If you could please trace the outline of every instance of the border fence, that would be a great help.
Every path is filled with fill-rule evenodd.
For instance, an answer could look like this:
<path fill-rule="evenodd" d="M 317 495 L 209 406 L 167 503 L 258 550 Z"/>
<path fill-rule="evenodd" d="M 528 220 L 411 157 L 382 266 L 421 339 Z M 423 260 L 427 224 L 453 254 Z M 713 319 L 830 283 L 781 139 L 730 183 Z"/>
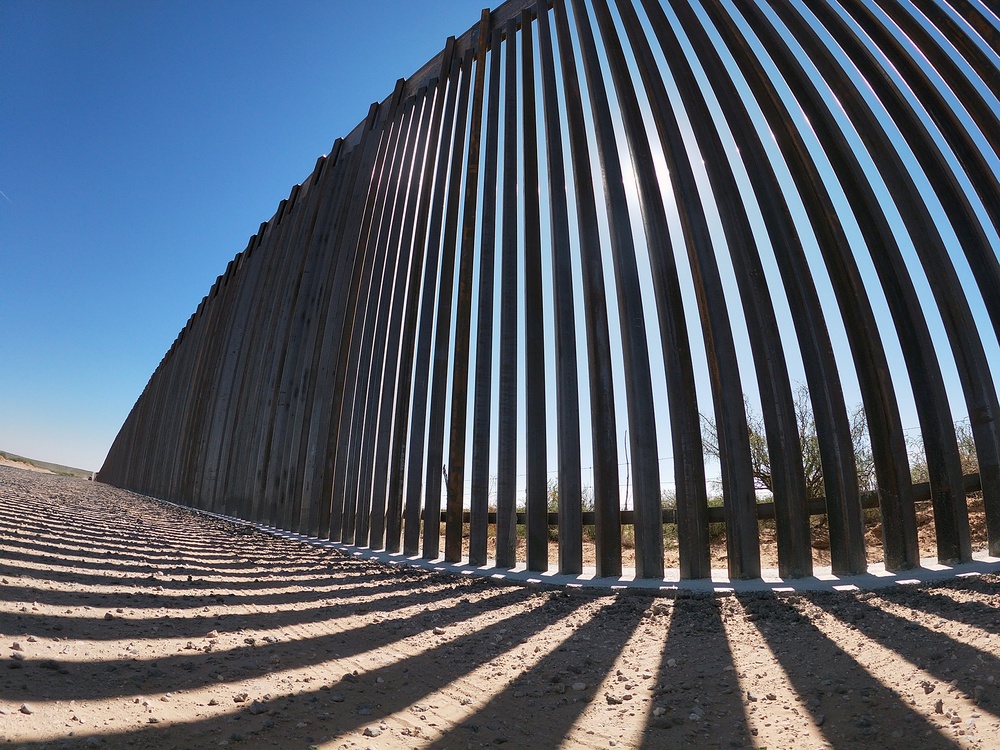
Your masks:
<path fill-rule="evenodd" d="M 967 489 L 982 492 L 990 554 L 1000 555 L 1000 406 L 991 369 L 1000 366 L 1000 21 L 986 3 L 959 0 L 509 0 L 447 45 L 335 144 L 228 265 L 171 346 L 120 430 L 98 480 L 186 505 L 357 546 L 476 565 L 582 572 L 585 528 L 591 529 L 598 576 L 621 575 L 623 526 L 632 527 L 637 577 L 664 577 L 664 524 L 675 524 L 681 578 L 710 576 L 710 523 L 724 523 L 730 577 L 760 576 L 760 518 L 773 518 L 781 576 L 811 576 L 810 515 L 826 516 L 834 573 L 865 571 L 864 507 L 879 508 L 885 563 L 891 571 L 919 565 L 916 502 L 931 500 L 939 559 L 965 562 L 972 556 Z M 793 397 L 799 380 L 806 386 L 823 497 L 807 492 L 803 416 Z M 860 485 L 850 404 L 861 403 L 875 488 Z M 968 418 L 979 474 L 964 472 L 954 424 Z M 911 431 L 917 430 L 928 482 L 913 484 Z M 763 504 L 753 455 L 766 454 L 770 500 Z M 705 421 L 713 427 L 714 456 L 706 452 Z M 748 426 L 753 408 L 761 414 L 762 432 Z M 709 502 L 716 471 L 721 505 Z"/>

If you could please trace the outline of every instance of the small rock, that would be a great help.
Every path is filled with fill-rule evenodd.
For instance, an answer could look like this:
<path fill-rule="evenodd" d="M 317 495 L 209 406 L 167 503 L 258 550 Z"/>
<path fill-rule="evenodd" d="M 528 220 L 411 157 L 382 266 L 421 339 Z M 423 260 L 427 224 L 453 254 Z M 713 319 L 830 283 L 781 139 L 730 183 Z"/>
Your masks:
<path fill-rule="evenodd" d="M 750 702 L 757 702 L 758 700 L 758 696 L 754 693 L 748 690 L 747 695 L 747 700 Z"/>
<path fill-rule="evenodd" d="M 606 702 L 610 705 L 618 705 L 623 702 L 621 698 L 611 694 L 607 693 L 605 695 Z"/>
<path fill-rule="evenodd" d="M 669 658 L 666 663 L 668 667 L 672 668 L 677 666 L 677 660 L 673 658 Z"/>
<path fill-rule="evenodd" d="M 213 698 L 209 700 L 207 705 L 212 706 L 218 706 L 219 704 L 218 700 L 214 698 Z"/>
<path fill-rule="evenodd" d="M 34 709 L 28 704 L 22 704 L 19 709 L 19 712 L 26 715 L 31 715 L 34 713 Z"/>
<path fill-rule="evenodd" d="M 113 613 L 109 612 L 108 612 L 104 615 L 104 620 L 108 621 L 116 619 Z"/>
<path fill-rule="evenodd" d="M 219 631 L 217 630 L 213 630 L 208 633 L 207 633 L 205 637 L 208 638 L 215 638 L 219 637 Z"/>
<path fill-rule="evenodd" d="M 666 712 L 666 707 L 658 706 L 653 709 L 653 717 L 659 717 L 663 716 Z"/>
<path fill-rule="evenodd" d="M 433 630 L 433 634 L 438 635 L 442 635 L 446 632 L 444 628 L 440 627 L 435 627 Z"/>
<path fill-rule="evenodd" d="M 814 722 L 817 727 L 822 726 L 825 722 L 825 718 L 826 720 L 825 714 L 819 713 L 821 714 L 816 714 L 814 718 Z"/>
<path fill-rule="evenodd" d="M 942 714 L 943 712 L 943 699 L 938 699 L 934 705 L 934 709 L 935 713 Z"/>
<path fill-rule="evenodd" d="M 345 701 L 345 696 L 343 693 L 335 692 L 330 694 L 330 701 L 337 703 L 341 703 Z"/>
<path fill-rule="evenodd" d="M 148 721 L 149 724 L 156 724 L 160 722 L 159 718 L 153 717 L 149 717 L 147 721 Z"/>
<path fill-rule="evenodd" d="M 378 728 L 366 727 L 363 732 L 363 735 L 367 737 L 377 737 L 382 734 L 382 730 Z"/>
<path fill-rule="evenodd" d="M 587 684 L 584 682 L 575 682 L 572 686 L 572 690 L 579 692 L 583 691 L 587 689 Z"/>
<path fill-rule="evenodd" d="M 985 689 L 983 685 L 978 685 L 974 687 L 973 696 L 974 703 L 978 705 L 984 702 L 985 693 Z"/>
<path fill-rule="evenodd" d="M 22 646 L 19 642 L 13 642 L 11 646 L 10 645 L 11 650 L 15 651 L 16 652 L 20 652 L 24 650 Z"/>
<path fill-rule="evenodd" d="M 238 694 L 233 695 L 233 702 L 238 704 L 246 702 L 249 697 L 248 693 L 243 692 Z"/>
<path fill-rule="evenodd" d="M 255 700 L 254 700 L 248 709 L 250 714 L 255 715 L 259 715 L 267 712 L 268 708 L 263 704 Z"/>

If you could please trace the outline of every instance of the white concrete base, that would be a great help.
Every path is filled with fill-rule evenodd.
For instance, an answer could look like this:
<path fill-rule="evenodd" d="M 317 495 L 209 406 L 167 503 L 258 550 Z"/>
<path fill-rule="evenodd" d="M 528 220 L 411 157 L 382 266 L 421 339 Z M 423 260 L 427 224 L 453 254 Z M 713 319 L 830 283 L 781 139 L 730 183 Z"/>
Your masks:
<path fill-rule="evenodd" d="M 595 568 L 586 565 L 581 575 L 565 575 L 553 570 L 542 572 L 528 571 L 523 562 L 511 569 L 502 569 L 491 566 L 470 566 L 466 557 L 462 562 L 445 562 L 443 558 L 428 560 L 419 557 L 373 550 L 307 536 L 206 511 L 197 512 L 239 524 L 248 525 L 275 536 L 338 550 L 349 556 L 397 565 L 461 576 L 482 577 L 528 585 L 615 590 L 634 589 L 668 592 L 677 591 L 712 593 L 763 591 L 790 593 L 805 591 L 846 591 L 867 590 L 945 580 L 953 578 L 1000 572 L 1000 558 L 990 556 L 985 551 L 974 553 L 972 562 L 956 565 L 942 565 L 934 558 L 923 558 L 919 567 L 899 572 L 887 571 L 883 563 L 869 564 L 867 573 L 853 576 L 835 576 L 829 567 L 815 567 L 813 576 L 795 579 L 781 579 L 776 569 L 764 569 L 760 579 L 730 580 L 725 569 L 713 569 L 711 579 L 680 580 L 678 569 L 667 569 L 664 579 L 636 579 L 634 569 L 626 569 L 620 578 L 597 578 Z"/>

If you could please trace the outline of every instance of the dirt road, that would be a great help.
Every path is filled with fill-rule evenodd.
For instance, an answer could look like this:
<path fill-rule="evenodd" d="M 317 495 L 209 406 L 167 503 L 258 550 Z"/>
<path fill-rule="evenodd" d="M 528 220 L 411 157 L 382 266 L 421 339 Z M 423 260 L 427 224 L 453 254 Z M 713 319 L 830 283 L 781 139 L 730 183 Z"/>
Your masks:
<path fill-rule="evenodd" d="M 0 467 L 0 745 L 18 748 L 365 748 L 570 747 L 873 748 L 1000 747 L 1000 577 L 979 575 L 932 587 L 903 587 L 875 593 L 750 594 L 666 597 L 634 592 L 550 591 L 386 567 L 214 519 L 91 482 Z"/>

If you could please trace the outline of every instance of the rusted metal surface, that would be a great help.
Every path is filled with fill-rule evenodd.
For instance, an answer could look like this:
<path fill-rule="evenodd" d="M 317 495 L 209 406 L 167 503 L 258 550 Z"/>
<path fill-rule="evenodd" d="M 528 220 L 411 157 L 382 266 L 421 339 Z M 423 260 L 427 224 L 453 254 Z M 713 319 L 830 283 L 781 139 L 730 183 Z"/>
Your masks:
<path fill-rule="evenodd" d="M 710 576 L 710 524 L 724 524 L 729 577 L 760 576 L 760 524 L 774 524 L 779 575 L 793 579 L 813 572 L 810 516 L 825 516 L 835 574 L 857 573 L 867 566 L 862 509 L 879 508 L 886 566 L 897 570 L 918 564 L 916 502 L 932 504 L 939 560 L 966 561 L 979 543 L 1000 555 L 1000 406 L 993 372 L 1000 329 L 1000 130 L 995 22 L 975 2 L 934 0 L 511 0 L 482 16 L 393 92 L 324 156 L 220 275 L 163 358 L 112 445 L 99 480 L 195 507 L 373 549 L 476 565 L 581 574 L 591 553 L 597 576 L 661 578 L 670 531 L 682 579 Z M 966 496 L 982 492 L 988 537 L 971 539 Z M 960 450 L 955 423 L 967 417 L 979 471 Z M 926 465 L 929 482 L 912 483 L 910 452 Z M 875 488 L 858 474 L 868 445 Z"/>

